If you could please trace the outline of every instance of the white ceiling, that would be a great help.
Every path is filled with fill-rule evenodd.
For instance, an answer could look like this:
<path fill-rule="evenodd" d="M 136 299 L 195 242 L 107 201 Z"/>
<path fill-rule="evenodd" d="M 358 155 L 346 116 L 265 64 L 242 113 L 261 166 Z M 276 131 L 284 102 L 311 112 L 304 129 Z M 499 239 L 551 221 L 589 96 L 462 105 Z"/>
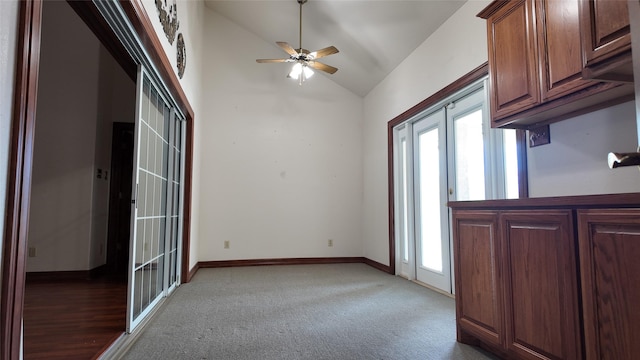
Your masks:
<path fill-rule="evenodd" d="M 324 63 L 337 67 L 339 71 L 332 75 L 323 74 L 342 86 L 361 96 L 365 96 L 447 19 L 467 1 L 465 0 L 309 0 L 303 5 L 302 44 L 304 48 L 313 51 L 332 45 L 337 47 L 340 52 L 323 59 Z M 205 0 L 206 6 L 273 45 L 274 49 L 271 53 L 256 53 L 255 58 L 287 58 L 287 54 L 276 45 L 276 41 L 287 42 L 297 49 L 299 45 L 299 5 L 296 0 Z M 255 66 L 283 66 L 283 77 L 287 74 L 290 66 L 282 64 L 259 64 Z"/>

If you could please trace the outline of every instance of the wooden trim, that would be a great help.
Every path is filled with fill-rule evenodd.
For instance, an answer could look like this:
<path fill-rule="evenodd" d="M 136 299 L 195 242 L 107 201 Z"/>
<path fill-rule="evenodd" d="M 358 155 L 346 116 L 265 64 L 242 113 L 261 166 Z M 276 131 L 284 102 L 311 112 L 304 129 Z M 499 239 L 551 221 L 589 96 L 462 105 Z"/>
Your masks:
<path fill-rule="evenodd" d="M 200 268 L 200 263 L 196 263 L 193 268 L 189 271 L 188 275 L 188 279 L 184 282 L 190 282 L 193 278 L 197 272 Z"/>
<path fill-rule="evenodd" d="M 120 4 L 133 26 L 143 45 L 148 52 L 153 63 L 156 64 L 161 77 L 166 84 L 170 92 L 174 97 L 177 102 L 179 107 L 189 120 L 193 120 L 193 110 L 174 70 L 165 52 L 162 44 L 143 5 L 142 0 L 119 0 Z"/>
<path fill-rule="evenodd" d="M 493 15 L 501 8 L 509 2 L 508 0 L 495 0 L 486 7 L 479 13 L 476 16 L 483 19 L 487 19 Z"/>
<path fill-rule="evenodd" d="M 26 283 L 39 282 L 57 282 L 68 281 L 89 280 L 91 277 L 91 271 L 53 271 L 49 272 L 30 272 L 26 273 Z"/>
<path fill-rule="evenodd" d="M 389 273 L 396 274 L 396 257 L 395 250 L 396 246 L 395 235 L 395 193 L 394 189 L 395 185 L 394 176 L 394 169 L 393 128 L 393 127 L 390 121 L 387 125 L 387 155 L 388 159 L 387 163 L 388 183 L 388 226 L 389 248 Z"/>
<path fill-rule="evenodd" d="M 443 100 L 470 85 L 483 77 L 488 75 L 488 64 L 486 61 L 485 63 L 476 68 L 434 94 L 397 116 L 387 124 L 392 128 L 400 124 L 423 111 L 435 104 Z"/>
<path fill-rule="evenodd" d="M 185 172 L 184 183 L 183 225 L 182 244 L 181 269 L 181 278 L 182 282 L 187 283 L 191 281 L 192 275 L 189 269 L 190 255 L 190 249 L 191 211 L 193 163 L 193 148 L 194 128 L 193 113 L 191 118 L 187 120 L 186 126 L 185 143 L 185 165 L 184 174 Z"/>
<path fill-rule="evenodd" d="M 490 209 L 494 210 L 507 209 L 562 209 L 566 208 L 579 209 L 589 208 L 590 209 L 615 208 L 640 208 L 640 193 L 623 193 L 619 194 L 613 194 L 570 196 L 548 197 L 514 199 L 486 200 L 482 201 L 453 201 L 448 203 L 449 207 L 457 209 Z"/>
<path fill-rule="evenodd" d="M 392 275 L 395 275 L 395 267 L 393 267 L 393 271 L 391 266 L 384 265 L 368 258 L 363 258 L 363 263 L 368 265 L 381 271 L 388 273 Z"/>
<path fill-rule="evenodd" d="M 395 201 L 394 192 L 394 181 L 393 134 L 393 128 L 432 106 L 470 85 L 483 77 L 488 75 L 488 63 L 486 62 L 444 88 L 391 120 L 387 124 L 387 150 L 388 164 L 387 168 L 388 182 L 388 207 L 389 249 L 389 261 L 388 272 L 395 275 L 395 260 L 396 256 L 395 251 L 396 244 L 395 237 L 395 232 L 394 205 Z"/>
<path fill-rule="evenodd" d="M 0 360 L 19 359 L 21 351 L 22 318 L 24 295 L 26 260 L 26 237 L 28 226 L 33 148 L 40 46 L 42 4 L 40 0 L 20 1 L 16 59 L 16 74 L 14 88 L 14 111 L 13 109 L 7 193 L 2 261 L 2 286 L 0 294 Z"/>
<path fill-rule="evenodd" d="M 231 267 L 254 266 L 289 265 L 305 265 L 328 264 L 361 263 L 368 265 L 378 270 L 394 275 L 389 266 L 385 265 L 364 257 L 339 257 L 335 258 L 290 258 L 268 259 L 229 260 L 215 261 L 210 261 L 198 262 L 193 268 L 189 274 L 191 280 L 198 270 L 202 268 L 216 268 Z"/>
<path fill-rule="evenodd" d="M 205 261 L 197 263 L 198 268 L 215 268 L 228 267 L 251 266 L 287 265 L 300 265 L 323 264 L 357 263 L 363 263 L 365 262 L 363 257 L 337 257 L 333 258 L 286 258 L 264 259 L 231 260 L 213 261 Z"/>

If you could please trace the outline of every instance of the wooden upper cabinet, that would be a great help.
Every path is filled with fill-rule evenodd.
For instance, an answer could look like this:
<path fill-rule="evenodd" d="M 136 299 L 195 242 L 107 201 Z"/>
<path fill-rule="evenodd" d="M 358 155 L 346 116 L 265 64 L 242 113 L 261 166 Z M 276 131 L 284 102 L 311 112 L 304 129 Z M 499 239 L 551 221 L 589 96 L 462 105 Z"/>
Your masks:
<path fill-rule="evenodd" d="M 596 76 L 585 78 L 585 74 L 593 69 L 585 68 L 584 34 L 581 35 L 586 17 L 593 13 L 593 33 L 599 44 L 592 53 L 593 61 L 603 65 L 602 60 L 627 49 L 615 37 L 624 32 L 624 22 L 628 33 L 628 14 L 625 19 L 622 14 L 627 2 L 619 0 L 495 0 L 477 15 L 487 20 L 488 42 L 488 56 L 490 79 L 489 91 L 492 123 L 492 127 L 529 128 L 576 116 L 586 112 L 631 100 L 633 96 L 633 86 L 623 86 L 619 83 L 603 82 Z"/>
<path fill-rule="evenodd" d="M 582 79 L 582 50 L 580 34 L 578 30 L 580 26 L 579 21 L 579 0 L 536 0 L 539 56 L 541 60 L 541 81 L 542 101 L 555 99 L 593 84 L 593 82 Z"/>
<path fill-rule="evenodd" d="M 585 76 L 598 77 L 608 80 L 633 81 L 631 61 L 631 41 L 629 15 L 626 1 L 616 0 L 580 0 L 580 15 L 582 30 L 582 40 L 584 56 Z"/>
<path fill-rule="evenodd" d="M 612 359 L 636 359 L 640 353 L 640 216 L 640 209 L 617 210 L 582 210 L 578 211 L 579 252 L 580 256 L 586 357 L 587 360 Z"/>
<path fill-rule="evenodd" d="M 491 109 L 492 119 L 499 119 L 531 107 L 540 102 L 540 96 L 538 68 L 538 55 L 536 38 L 535 23 L 533 15 L 533 1 L 519 0 L 507 3 L 488 18 L 489 63 L 491 80 Z"/>

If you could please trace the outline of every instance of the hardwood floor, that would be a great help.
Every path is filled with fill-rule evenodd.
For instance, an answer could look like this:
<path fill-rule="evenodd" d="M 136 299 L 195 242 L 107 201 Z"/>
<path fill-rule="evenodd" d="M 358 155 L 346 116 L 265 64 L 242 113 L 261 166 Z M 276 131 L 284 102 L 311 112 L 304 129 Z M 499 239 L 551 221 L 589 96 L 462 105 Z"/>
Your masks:
<path fill-rule="evenodd" d="M 124 281 L 101 278 L 102 279 L 83 280 L 45 281 L 39 280 L 27 282 L 25 292 L 24 321 L 24 360 L 45 359 L 75 359 L 79 360 L 96 358 L 116 339 L 125 331 L 127 285 Z"/>

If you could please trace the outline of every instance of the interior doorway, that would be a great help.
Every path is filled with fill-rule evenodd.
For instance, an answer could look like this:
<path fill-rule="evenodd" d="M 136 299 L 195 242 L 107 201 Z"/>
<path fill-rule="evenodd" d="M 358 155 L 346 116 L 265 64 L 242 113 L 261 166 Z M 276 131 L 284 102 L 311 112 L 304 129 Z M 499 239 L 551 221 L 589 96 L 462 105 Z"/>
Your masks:
<path fill-rule="evenodd" d="M 136 99 L 135 82 L 67 2 L 47 1 L 42 4 L 42 34 L 40 48 L 40 62 L 33 160 L 28 248 L 24 303 L 24 359 L 94 359 L 126 331 L 127 297 L 127 265 L 129 261 L 130 206 L 133 160 L 133 137 Z M 121 201 L 112 201 L 112 189 L 120 193 Z M 124 120 L 130 124 L 118 124 Z"/>
<path fill-rule="evenodd" d="M 126 279 L 128 273 L 130 238 L 131 204 L 130 205 L 133 168 L 134 140 L 134 123 L 113 123 L 113 133 L 111 163 L 111 173 L 109 203 L 109 227 L 107 243 L 107 268 L 109 273 L 120 279 Z"/>
<path fill-rule="evenodd" d="M 27 268 L 28 238 L 32 195 L 33 156 L 37 108 L 42 99 L 38 97 L 40 70 L 45 64 L 40 58 L 43 30 L 43 0 L 31 0 L 19 2 L 19 24 L 17 37 L 15 87 L 10 156 L 9 163 L 5 232 L 3 237 L 2 284 L 0 291 L 0 320 L 2 327 L 0 334 L 0 357 L 10 359 L 21 358 L 23 351 L 23 322 Z M 189 282 L 191 276 L 189 258 L 191 180 L 193 161 L 193 129 L 194 113 L 177 76 L 167 59 L 153 24 L 147 16 L 142 3 L 134 0 L 125 0 L 118 2 L 95 2 L 71 1 L 67 2 L 104 45 L 133 82 L 137 79 L 137 68 L 140 63 L 155 71 L 153 76 L 174 101 L 183 118 L 183 148 L 180 152 L 183 164 L 180 196 L 183 200 L 179 215 L 171 222 L 177 222 L 182 241 L 177 244 L 180 250 L 174 253 L 181 260 L 176 264 L 178 282 Z M 80 68 L 93 62 L 77 61 L 77 56 L 69 55 L 66 62 Z M 61 79 L 57 94 L 72 96 L 67 93 L 68 79 Z M 106 254 L 106 250 L 100 246 L 92 246 L 93 254 Z M 71 42 L 76 49 L 85 50 L 81 44 Z M 54 216 L 65 212 L 57 209 L 50 212 Z M 110 139 L 109 143 L 100 145 L 101 149 L 109 149 Z M 74 143 L 65 141 L 63 147 Z M 36 249 L 35 255 L 44 253 Z M 66 37 L 61 43 L 70 42 Z M 118 24 L 108 23 L 115 20 Z M 111 127 L 104 131 L 111 132 Z M 105 222 L 106 214 L 101 220 Z M 116 107 L 107 110 L 120 109 Z M 66 106 L 61 102 L 60 107 Z"/>

